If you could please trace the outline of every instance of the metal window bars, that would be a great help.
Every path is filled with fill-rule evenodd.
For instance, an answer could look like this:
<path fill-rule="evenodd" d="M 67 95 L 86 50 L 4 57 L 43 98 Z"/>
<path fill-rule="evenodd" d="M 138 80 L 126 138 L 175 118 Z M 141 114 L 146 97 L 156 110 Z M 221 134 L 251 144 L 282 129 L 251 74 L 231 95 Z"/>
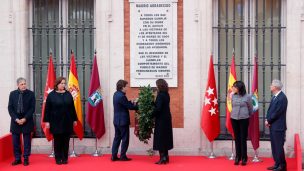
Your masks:
<path fill-rule="evenodd" d="M 47 69 L 49 54 L 52 50 L 53 56 L 54 66 L 56 70 L 56 75 L 67 77 L 69 72 L 70 60 L 70 50 L 74 50 L 78 74 L 79 84 L 81 88 L 81 93 L 83 113 L 83 118 L 85 118 L 86 108 L 86 98 L 88 95 L 88 91 L 92 67 L 92 63 L 94 52 L 94 36 L 95 32 L 94 19 L 94 0 L 32 0 L 32 20 L 31 27 L 29 28 L 32 39 L 32 56 L 30 60 L 29 67 L 32 77 L 32 87 L 36 95 L 36 109 L 34 117 L 36 126 L 35 137 L 44 137 L 40 124 L 41 116 L 41 108 L 43 101 L 44 88 L 46 79 Z M 84 120 L 83 124 L 85 137 L 95 137 L 90 129 Z"/>
<path fill-rule="evenodd" d="M 286 29 L 282 20 L 282 0 L 218 0 L 213 2 L 215 8 L 214 13 L 213 32 L 215 51 L 215 69 L 217 72 L 217 78 L 219 106 L 221 123 L 221 133 L 218 139 L 226 140 L 231 139 L 231 135 L 227 131 L 225 124 L 226 116 L 226 99 L 229 70 L 233 48 L 235 52 L 237 79 L 245 82 L 247 86 L 247 92 L 251 94 L 251 86 L 253 62 L 254 56 L 257 55 L 259 72 L 258 71 L 259 83 L 258 91 L 259 93 L 259 108 L 260 130 L 260 140 L 269 140 L 269 132 L 264 125 L 267 109 L 270 102 L 271 94 L 269 86 L 273 78 L 281 79 L 285 65 L 282 56 L 284 45 L 281 40 Z"/>

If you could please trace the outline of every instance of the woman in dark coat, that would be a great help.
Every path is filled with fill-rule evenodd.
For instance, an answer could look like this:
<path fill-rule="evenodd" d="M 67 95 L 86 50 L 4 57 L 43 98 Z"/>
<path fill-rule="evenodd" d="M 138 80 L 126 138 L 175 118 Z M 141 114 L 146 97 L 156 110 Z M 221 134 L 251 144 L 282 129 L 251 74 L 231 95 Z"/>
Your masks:
<path fill-rule="evenodd" d="M 155 117 L 155 128 L 154 133 L 153 150 L 157 150 L 159 151 L 160 159 L 159 161 L 154 164 L 165 164 L 169 162 L 168 150 L 171 150 L 173 147 L 173 139 L 172 122 L 170 108 L 170 97 L 168 91 L 168 86 L 167 82 L 163 79 L 158 79 L 156 82 L 158 92 L 155 103 L 155 108 L 153 112 L 153 116 Z"/>
<path fill-rule="evenodd" d="M 55 160 L 57 165 L 64 164 L 68 164 L 68 158 L 69 144 L 70 136 L 73 132 L 73 125 L 76 126 L 77 124 L 77 117 L 75 109 L 74 104 L 73 98 L 69 91 L 65 90 L 66 80 L 64 77 L 59 77 L 56 81 L 54 86 L 54 90 L 47 96 L 46 103 L 45 111 L 44 122 L 46 122 L 46 127 L 49 128 L 54 137 L 54 144 Z"/>

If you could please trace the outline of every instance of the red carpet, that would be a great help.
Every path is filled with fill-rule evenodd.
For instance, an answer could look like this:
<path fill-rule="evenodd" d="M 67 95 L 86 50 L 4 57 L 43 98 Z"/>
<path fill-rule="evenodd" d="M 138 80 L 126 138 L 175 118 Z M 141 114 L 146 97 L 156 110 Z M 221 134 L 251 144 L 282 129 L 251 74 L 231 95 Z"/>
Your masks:
<path fill-rule="evenodd" d="M 267 167 L 273 165 L 273 160 L 270 158 L 262 158 L 263 162 L 259 163 L 253 163 L 249 162 L 247 166 L 234 166 L 232 161 L 230 161 L 223 157 L 220 157 L 216 159 L 209 159 L 205 157 L 195 156 L 170 156 L 170 163 L 166 165 L 157 165 L 153 163 L 159 158 L 156 156 L 152 157 L 146 156 L 135 156 L 129 155 L 133 160 L 128 162 L 124 162 L 116 161 L 114 162 L 110 161 L 110 155 L 106 155 L 99 157 L 92 157 L 89 155 L 82 155 L 77 158 L 69 158 L 69 165 L 56 165 L 53 158 L 48 158 L 47 155 L 35 154 L 30 157 L 30 165 L 26 167 L 22 165 L 15 166 L 11 166 L 12 159 L 10 160 L 6 160 L 0 163 L 0 170 L 3 171 L 70 171 L 141 171 L 210 171 L 255 171 L 265 171 Z M 288 171 L 296 171 L 296 163 L 294 158 L 287 159 L 288 167 Z"/>

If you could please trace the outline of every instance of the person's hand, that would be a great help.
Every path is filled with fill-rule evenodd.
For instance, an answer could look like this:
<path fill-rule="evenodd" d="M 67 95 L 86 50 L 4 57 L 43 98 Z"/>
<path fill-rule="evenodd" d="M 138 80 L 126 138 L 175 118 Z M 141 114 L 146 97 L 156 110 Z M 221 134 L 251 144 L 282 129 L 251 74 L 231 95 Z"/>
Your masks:
<path fill-rule="evenodd" d="M 227 94 L 227 98 L 226 96 L 227 100 L 227 101 L 231 101 L 232 97 L 232 94 Z"/>
<path fill-rule="evenodd" d="M 137 105 L 138 101 L 138 98 L 132 100 L 133 105 Z"/>
<path fill-rule="evenodd" d="M 20 119 L 16 119 L 15 121 L 20 125 L 22 125 L 23 124 Z"/>
<path fill-rule="evenodd" d="M 20 120 L 23 125 L 26 121 L 26 120 L 27 119 L 23 118 Z"/>
<path fill-rule="evenodd" d="M 266 119 L 265 121 L 265 125 L 266 127 L 270 127 L 270 125 Z"/>
<path fill-rule="evenodd" d="M 134 101 L 136 104 L 138 102 L 139 98 L 135 98 Z"/>
<path fill-rule="evenodd" d="M 46 128 L 50 128 L 50 123 L 49 122 L 45 122 L 45 124 Z"/>
<path fill-rule="evenodd" d="M 77 126 L 77 121 L 74 121 L 73 124 L 73 126 Z"/>

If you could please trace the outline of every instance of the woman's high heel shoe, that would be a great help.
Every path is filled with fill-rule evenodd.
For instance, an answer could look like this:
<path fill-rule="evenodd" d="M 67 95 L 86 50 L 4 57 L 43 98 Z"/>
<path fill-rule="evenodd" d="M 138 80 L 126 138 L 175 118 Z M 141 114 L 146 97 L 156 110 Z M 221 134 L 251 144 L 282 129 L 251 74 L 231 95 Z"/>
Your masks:
<path fill-rule="evenodd" d="M 166 158 L 166 162 L 169 163 L 169 156 L 167 154 Z"/>
<path fill-rule="evenodd" d="M 240 159 L 241 158 L 236 157 L 235 160 L 234 165 L 239 165 Z"/>
<path fill-rule="evenodd" d="M 164 156 L 160 157 L 160 160 L 154 164 L 167 164 L 169 162 L 166 156 Z"/>

